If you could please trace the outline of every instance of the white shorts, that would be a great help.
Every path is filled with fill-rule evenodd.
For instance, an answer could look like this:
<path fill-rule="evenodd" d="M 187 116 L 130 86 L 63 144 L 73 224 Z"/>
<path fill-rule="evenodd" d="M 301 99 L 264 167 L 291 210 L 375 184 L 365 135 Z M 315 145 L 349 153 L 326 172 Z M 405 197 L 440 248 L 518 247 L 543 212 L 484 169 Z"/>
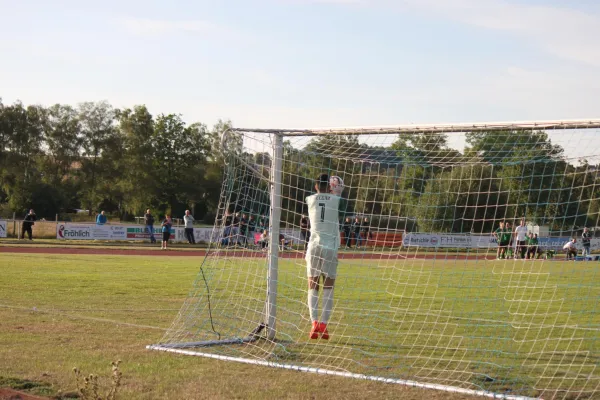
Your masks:
<path fill-rule="evenodd" d="M 335 278 L 337 273 L 338 260 L 337 255 L 337 250 L 322 247 L 318 245 L 313 245 L 309 244 L 306 254 L 305 259 L 307 263 L 307 277 L 318 277 L 322 275 L 328 278 Z"/>

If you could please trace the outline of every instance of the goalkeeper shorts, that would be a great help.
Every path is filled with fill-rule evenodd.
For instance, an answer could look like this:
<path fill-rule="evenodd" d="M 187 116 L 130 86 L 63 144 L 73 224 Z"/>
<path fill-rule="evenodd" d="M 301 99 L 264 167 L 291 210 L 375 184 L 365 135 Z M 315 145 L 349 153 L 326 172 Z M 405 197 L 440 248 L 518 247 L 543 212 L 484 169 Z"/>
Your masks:
<path fill-rule="evenodd" d="M 328 278 L 335 279 L 337 272 L 338 261 L 337 254 L 337 249 L 332 249 L 313 244 L 309 244 L 306 254 L 305 259 L 307 263 L 307 277 L 318 277 L 322 275 Z"/>

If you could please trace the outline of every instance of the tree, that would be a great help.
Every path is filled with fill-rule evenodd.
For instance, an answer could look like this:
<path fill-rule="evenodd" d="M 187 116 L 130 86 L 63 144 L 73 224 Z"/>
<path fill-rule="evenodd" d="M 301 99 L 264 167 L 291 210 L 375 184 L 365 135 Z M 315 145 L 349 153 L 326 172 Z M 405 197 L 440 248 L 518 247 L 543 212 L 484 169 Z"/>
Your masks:
<path fill-rule="evenodd" d="M 161 205 L 165 206 L 173 212 L 183 212 L 177 207 L 178 203 L 195 205 L 203 196 L 207 155 L 206 154 L 210 141 L 209 132 L 203 124 L 194 124 L 187 127 L 179 115 L 168 114 L 170 115 L 159 115 L 156 120 L 153 138 L 154 153 L 153 164 L 154 178 L 157 183 L 157 198 Z"/>
<path fill-rule="evenodd" d="M 36 184 L 41 181 L 41 172 L 37 167 L 37 162 L 42 152 L 42 145 L 44 132 L 46 113 L 44 108 L 39 106 L 32 106 L 24 107 L 22 103 L 17 102 L 10 106 L 1 106 L 0 111 L 0 134 L 3 150 L 0 174 L 2 181 L 2 190 L 6 194 L 10 208 L 21 213 L 33 203 L 33 195 Z"/>
<path fill-rule="evenodd" d="M 99 205 L 102 199 L 97 190 L 98 182 L 110 176 L 112 171 L 108 171 L 104 168 L 100 168 L 99 164 L 103 155 L 111 156 L 105 153 L 113 141 L 113 151 L 116 151 L 114 144 L 117 134 L 115 123 L 116 112 L 107 102 L 87 102 L 79 105 L 79 119 L 81 127 L 83 154 L 81 170 L 81 174 L 83 179 L 82 196 L 83 203 L 87 206 L 90 215 Z"/>
<path fill-rule="evenodd" d="M 46 146 L 46 155 L 42 162 L 45 175 L 45 182 L 55 185 L 59 185 L 64 179 L 72 178 L 72 171 L 74 163 L 80 162 L 80 153 L 82 142 L 80 125 L 77 111 L 70 106 L 57 104 L 47 109 L 47 119 L 44 139 Z"/>
<path fill-rule="evenodd" d="M 153 142 L 155 123 L 153 117 L 145 106 L 141 105 L 130 109 L 125 109 L 118 112 L 117 117 L 122 138 L 125 156 L 123 165 L 124 169 L 121 181 L 121 186 L 125 195 L 125 200 L 129 207 L 134 213 L 141 214 L 148 208 L 158 206 L 156 195 L 158 188 L 154 176 L 154 166 L 155 148 Z"/>
<path fill-rule="evenodd" d="M 419 230 L 426 232 L 463 232 L 484 233 L 491 232 L 495 220 L 502 219 L 505 212 L 502 206 L 507 203 L 499 191 L 493 167 L 479 162 L 460 166 L 456 166 L 449 170 L 441 172 L 428 181 L 425 191 L 420 198 L 417 213 Z"/>

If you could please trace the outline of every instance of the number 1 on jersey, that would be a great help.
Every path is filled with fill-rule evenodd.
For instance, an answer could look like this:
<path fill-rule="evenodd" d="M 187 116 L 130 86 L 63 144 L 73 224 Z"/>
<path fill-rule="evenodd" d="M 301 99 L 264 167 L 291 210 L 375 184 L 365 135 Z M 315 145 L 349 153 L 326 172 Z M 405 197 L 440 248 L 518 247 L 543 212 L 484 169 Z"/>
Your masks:
<path fill-rule="evenodd" d="M 319 207 L 321 207 L 321 219 L 320 217 L 321 222 L 324 222 L 325 218 L 325 212 L 326 204 L 324 203 L 318 203 Z"/>

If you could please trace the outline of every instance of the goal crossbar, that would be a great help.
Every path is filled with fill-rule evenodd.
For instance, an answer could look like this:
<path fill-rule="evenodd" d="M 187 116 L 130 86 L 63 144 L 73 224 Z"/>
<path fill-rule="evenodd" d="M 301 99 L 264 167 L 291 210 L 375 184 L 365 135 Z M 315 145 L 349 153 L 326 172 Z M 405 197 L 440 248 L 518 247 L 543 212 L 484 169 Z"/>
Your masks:
<path fill-rule="evenodd" d="M 486 132 L 526 129 L 553 130 L 587 129 L 600 128 L 600 118 L 596 119 L 580 120 L 531 121 L 515 122 L 508 123 L 504 122 L 471 123 L 455 124 L 423 124 L 415 125 L 411 124 L 394 126 L 333 128 L 301 129 L 265 129 L 243 128 L 230 128 L 230 131 L 237 132 L 250 132 L 272 134 L 277 134 L 285 136 L 310 136 L 333 135 L 379 135 L 421 133 Z"/>

